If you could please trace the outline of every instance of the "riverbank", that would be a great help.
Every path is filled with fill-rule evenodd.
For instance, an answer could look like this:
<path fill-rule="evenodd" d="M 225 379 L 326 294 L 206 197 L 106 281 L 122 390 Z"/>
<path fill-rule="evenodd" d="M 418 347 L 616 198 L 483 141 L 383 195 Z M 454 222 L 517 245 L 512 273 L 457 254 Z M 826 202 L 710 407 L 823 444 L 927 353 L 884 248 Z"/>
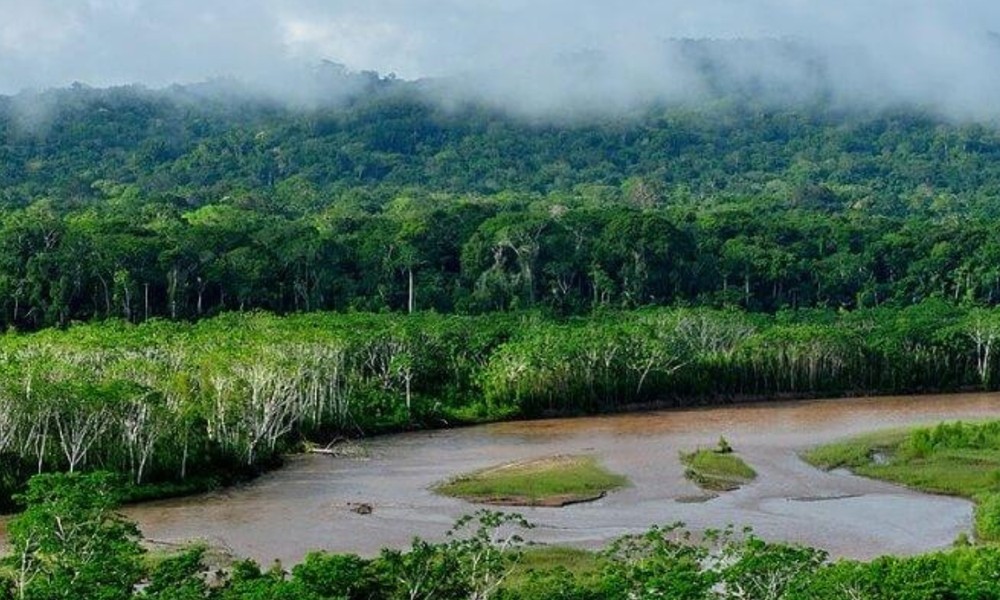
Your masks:
<path fill-rule="evenodd" d="M 863 476 L 892 482 L 926 492 L 959 496 L 976 501 L 975 534 L 979 540 L 1000 541 L 1000 420 L 981 423 L 964 423 L 959 421 L 939 424 L 934 427 L 875 432 L 811 449 L 803 454 L 803 458 L 812 465 L 829 470 L 843 467 Z"/>
<path fill-rule="evenodd" d="M 695 532 L 731 524 L 751 526 L 768 539 L 808 543 L 845 557 L 868 558 L 887 553 L 914 554 L 944 547 L 972 528 L 972 503 L 962 499 L 933 496 L 840 472 L 826 473 L 803 462 L 798 455 L 817 445 L 879 430 L 933 424 L 946 420 L 1000 418 L 1000 394 L 960 394 L 956 395 L 810 400 L 500 423 L 464 428 L 391 434 L 359 442 L 364 450 L 346 459 L 314 454 L 288 456 L 285 466 L 241 485 L 194 496 L 126 506 L 124 512 L 137 520 L 148 538 L 171 545 L 197 539 L 237 556 L 249 556 L 267 564 L 276 558 L 293 565 L 310 549 L 373 554 L 384 546 L 404 547 L 413 535 L 440 539 L 449 524 L 470 510 L 467 502 L 441 497 L 430 489 L 443 480 L 497 464 L 559 454 L 592 454 L 611 470 L 627 477 L 633 485 L 594 503 L 557 509 L 521 508 L 537 524 L 540 542 L 595 549 L 620 534 L 643 529 L 654 523 L 685 521 Z M 679 452 L 714 445 L 722 434 L 758 473 L 757 481 L 713 500 L 685 478 Z M 371 514 L 358 514 L 352 507 L 370 504 Z M 909 525 L 915 520 L 924 524 L 917 532 Z"/>
<path fill-rule="evenodd" d="M 250 467 L 243 465 L 230 465 L 181 480 L 152 482 L 139 485 L 128 483 L 124 485 L 123 503 L 127 505 L 175 499 L 220 492 L 252 483 L 258 478 L 284 466 L 288 458 L 328 446 L 332 443 L 343 443 L 354 446 L 350 452 L 356 452 L 365 442 L 382 437 L 412 433 L 443 431 L 502 424 L 595 417 L 652 414 L 677 410 L 694 411 L 728 407 L 736 408 L 771 404 L 782 405 L 821 400 L 852 399 L 856 396 L 824 396 L 813 394 L 784 394 L 772 397 L 761 395 L 736 395 L 696 398 L 679 398 L 626 405 L 596 413 L 582 413 L 570 411 L 550 411 L 546 415 L 534 418 L 520 416 L 496 420 L 482 419 L 444 421 L 387 426 L 366 435 L 347 437 L 337 434 L 324 438 L 322 442 L 304 440 L 288 445 L 288 452 L 267 457 L 265 461 Z M 0 510 L 0 517 L 14 514 L 13 505 L 8 499 Z M 924 394 L 916 396 L 943 397 L 975 393 L 966 391 L 946 394 Z M 864 396 L 871 399 L 900 397 L 888 394 Z M 334 456 L 351 457 L 334 452 Z"/>
<path fill-rule="evenodd" d="M 439 599 L 495 596 L 515 600 L 657 596 L 707 599 L 752 597 L 809 600 L 842 600 L 846 592 L 891 599 L 941 589 L 957 597 L 996 598 L 1000 590 L 994 573 L 1000 548 L 994 546 L 958 547 L 913 558 L 884 556 L 870 562 L 833 559 L 821 549 L 764 540 L 748 531 L 727 528 L 710 536 L 693 535 L 680 524 L 648 527 L 645 531 L 620 535 L 595 552 L 536 544 L 533 523 L 519 515 L 480 509 L 455 521 L 442 542 L 414 538 L 409 547 L 385 549 L 368 558 L 349 553 L 310 552 L 301 563 L 289 568 L 276 562 L 266 569 L 256 561 L 233 561 L 232 556 L 198 546 L 181 547 L 145 542 L 126 519 L 106 514 L 113 508 L 114 485 L 105 474 L 42 476 L 31 481 L 29 516 L 17 521 L 18 556 L 6 559 L 32 570 L 0 568 L 0 589 L 25 590 L 24 597 L 51 596 L 54 588 L 61 597 L 169 598 L 190 597 L 343 599 L 425 597 Z"/>
<path fill-rule="evenodd" d="M 306 440 L 569 414 L 602 414 L 641 407 L 728 404 L 734 400 L 845 395 L 862 391 L 902 393 L 989 388 L 1000 382 L 1000 354 L 986 352 L 983 345 L 1000 338 L 1000 310 L 977 310 L 931 301 L 915 306 L 858 310 L 853 312 L 802 310 L 768 314 L 701 308 L 663 308 L 599 312 L 583 317 L 564 317 L 536 312 L 493 313 L 478 315 L 315 313 L 280 316 L 258 313 L 227 313 L 193 323 L 152 321 L 136 325 L 111 321 L 27 334 L 8 333 L 0 337 L 2 366 L 0 458 L 5 466 L 0 482 L 0 504 L 37 471 L 84 471 L 98 467 L 122 474 L 124 480 L 170 484 L 193 474 L 210 477 L 257 469 Z"/>

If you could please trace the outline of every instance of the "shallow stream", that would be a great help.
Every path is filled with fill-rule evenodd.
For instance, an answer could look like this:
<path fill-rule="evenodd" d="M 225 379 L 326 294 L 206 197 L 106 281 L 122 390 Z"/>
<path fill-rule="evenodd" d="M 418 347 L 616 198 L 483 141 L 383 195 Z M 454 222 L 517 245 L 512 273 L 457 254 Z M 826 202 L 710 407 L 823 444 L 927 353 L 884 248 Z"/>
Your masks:
<path fill-rule="evenodd" d="M 924 494 L 840 472 L 827 473 L 810 467 L 797 456 L 801 451 L 818 444 L 869 431 L 946 420 L 1000 417 L 1000 394 L 965 394 L 940 396 L 864 398 L 790 402 L 498 424 L 459 429 L 393 435 L 365 441 L 366 458 L 336 458 L 324 455 L 292 456 L 286 466 L 246 485 L 205 495 L 132 506 L 125 511 L 151 539 L 168 543 L 198 538 L 267 564 L 276 559 L 291 565 L 312 549 L 373 554 L 384 546 L 406 547 L 414 535 L 440 540 L 456 518 L 478 508 L 459 500 L 441 497 L 428 490 L 433 484 L 458 474 L 514 460 L 564 453 L 593 454 L 609 469 L 628 476 L 631 486 L 592 503 L 559 508 L 527 508 L 518 510 L 538 526 L 529 535 L 535 541 L 595 547 L 625 533 L 642 531 L 651 525 L 684 521 L 691 530 L 749 525 L 763 538 L 804 543 L 825 549 L 838 556 L 865 558 L 887 553 L 911 554 L 946 546 L 971 526 L 972 505 L 965 500 Z M 708 501 L 691 502 L 703 493 L 684 478 L 678 452 L 714 446 L 721 434 L 759 474 L 756 482 Z M 350 510 L 359 503 L 372 505 L 372 514 L 362 515 Z"/>

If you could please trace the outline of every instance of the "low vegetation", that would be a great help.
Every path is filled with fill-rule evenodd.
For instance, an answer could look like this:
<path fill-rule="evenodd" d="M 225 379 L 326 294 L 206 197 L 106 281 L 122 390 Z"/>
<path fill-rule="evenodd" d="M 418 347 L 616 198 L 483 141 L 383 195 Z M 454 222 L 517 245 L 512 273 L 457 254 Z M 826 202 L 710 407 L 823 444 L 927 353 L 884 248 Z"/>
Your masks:
<path fill-rule="evenodd" d="M 562 546 L 535 546 L 529 545 L 524 548 L 523 554 L 512 570 L 504 585 L 505 591 L 516 598 L 521 594 L 530 596 L 538 593 L 539 582 L 543 582 L 555 573 L 580 581 L 592 579 L 598 577 L 604 565 L 604 558 L 601 552 Z M 541 587 L 545 587 L 544 582 Z"/>
<path fill-rule="evenodd" d="M 819 447 L 804 453 L 804 460 L 823 469 L 846 468 L 860 475 L 889 481 L 924 491 L 966 497 L 977 502 L 975 523 L 977 538 L 989 540 L 1000 540 L 1000 421 L 982 423 L 943 423 L 934 427 L 871 434 Z"/>
<path fill-rule="evenodd" d="M 681 453 L 680 459 L 685 466 L 685 476 L 704 489 L 710 491 L 733 491 L 755 479 L 757 474 L 743 459 L 737 456 L 724 438 L 721 438 L 716 449 L 698 449 L 689 453 Z"/>
<path fill-rule="evenodd" d="M 599 499 L 607 493 L 627 484 L 627 480 L 622 476 L 611 473 L 601 466 L 594 457 L 561 455 L 500 465 L 459 477 L 435 487 L 437 493 L 483 504 L 518 506 L 562 506 Z"/>

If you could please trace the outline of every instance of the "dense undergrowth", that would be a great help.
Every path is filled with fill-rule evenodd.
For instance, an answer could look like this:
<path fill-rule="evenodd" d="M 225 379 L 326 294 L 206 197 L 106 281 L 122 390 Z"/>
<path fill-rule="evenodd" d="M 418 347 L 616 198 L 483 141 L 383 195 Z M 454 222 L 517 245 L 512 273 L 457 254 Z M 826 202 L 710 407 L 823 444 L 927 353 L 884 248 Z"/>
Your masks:
<path fill-rule="evenodd" d="M 913 107 L 847 112 L 824 103 L 786 107 L 724 95 L 695 106 L 649 106 L 622 118 L 533 122 L 479 104 L 445 109 L 423 95 L 420 84 L 339 72 L 332 82 L 358 92 L 336 104 L 298 111 L 212 84 L 155 91 L 132 87 L 99 90 L 82 87 L 0 98 L 0 327 L 12 331 L 0 338 L 0 510 L 35 472 L 110 470 L 124 476 L 114 495 L 134 499 L 189 492 L 251 476 L 305 441 L 503 419 L 781 397 L 996 389 L 1000 381 L 1000 310 L 1000 288 L 1000 246 L 997 242 L 1000 137 L 994 124 L 948 122 Z M 242 564 L 209 590 L 196 552 L 143 568 L 129 525 L 98 517 L 121 535 L 114 544 L 76 547 L 44 535 L 51 523 L 11 533 L 29 545 L 0 574 L 20 598 L 309 598 L 768 598 L 996 598 L 999 575 L 997 551 L 982 547 L 923 557 L 828 563 L 819 552 L 748 540 L 727 544 L 729 563 L 706 561 L 719 551 L 654 532 L 622 541 L 588 569 L 525 574 L 518 586 L 486 586 L 469 571 L 486 546 L 424 543 L 371 560 L 317 555 L 287 574 Z M 979 497 L 978 531 L 999 531 L 1000 496 L 988 490 L 994 460 L 954 431 L 893 440 L 900 480 Z M 974 485 L 955 466 L 986 459 Z M 29 503 L 64 502 L 38 489 L 25 496 Z M 87 570 L 61 556 L 99 557 Z"/>
<path fill-rule="evenodd" d="M 3 461 L 3 498 L 38 471 L 105 469 L 127 474 L 134 484 L 162 484 L 167 492 L 196 482 L 252 474 L 304 439 L 321 440 L 419 427 L 436 427 L 480 421 L 626 409 L 645 404 L 677 406 L 771 397 L 993 389 L 999 380 L 1000 312 L 931 302 L 904 309 L 873 309 L 846 313 L 804 310 L 768 316 L 732 310 L 666 309 L 603 313 L 585 318 L 557 319 L 534 313 L 510 313 L 476 316 L 340 314 L 307 314 L 279 317 L 257 313 L 229 314 L 195 323 L 153 321 L 139 325 L 111 322 L 0 337 L 0 457 Z"/>

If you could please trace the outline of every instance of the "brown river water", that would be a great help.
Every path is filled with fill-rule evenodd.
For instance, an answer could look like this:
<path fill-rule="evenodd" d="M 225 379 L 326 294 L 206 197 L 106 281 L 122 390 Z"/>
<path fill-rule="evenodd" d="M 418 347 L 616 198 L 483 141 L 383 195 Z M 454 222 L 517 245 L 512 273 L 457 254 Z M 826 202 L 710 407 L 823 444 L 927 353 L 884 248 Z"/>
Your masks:
<path fill-rule="evenodd" d="M 559 508 L 516 508 L 537 526 L 527 537 L 539 542 L 595 547 L 623 534 L 643 531 L 651 525 L 683 521 L 691 531 L 745 524 L 766 539 L 798 542 L 826 549 L 836 556 L 867 558 L 882 554 L 912 554 L 948 546 L 958 534 L 971 528 L 972 505 L 965 500 L 925 494 L 839 472 L 824 473 L 805 464 L 797 455 L 811 446 L 868 431 L 944 420 L 1000 417 L 1000 394 L 963 394 L 942 396 L 862 398 L 787 402 L 511 423 L 386 436 L 366 441 L 367 458 L 336 458 L 324 455 L 293 456 L 282 468 L 242 486 L 208 494 L 127 507 L 124 513 L 137 521 L 148 539 L 169 543 L 198 539 L 265 563 L 278 559 L 292 565 L 312 548 L 372 555 L 385 546 L 406 547 L 414 536 L 441 540 L 455 519 L 478 508 L 463 501 L 437 496 L 428 488 L 454 475 L 510 461 L 563 453 L 594 454 L 607 468 L 627 476 L 632 485 L 595 502 Z M 704 502 L 685 501 L 702 493 L 684 478 L 678 452 L 714 445 L 722 434 L 759 474 L 754 483 Z M 374 511 L 361 516 L 350 509 L 353 503 L 370 503 Z"/>

